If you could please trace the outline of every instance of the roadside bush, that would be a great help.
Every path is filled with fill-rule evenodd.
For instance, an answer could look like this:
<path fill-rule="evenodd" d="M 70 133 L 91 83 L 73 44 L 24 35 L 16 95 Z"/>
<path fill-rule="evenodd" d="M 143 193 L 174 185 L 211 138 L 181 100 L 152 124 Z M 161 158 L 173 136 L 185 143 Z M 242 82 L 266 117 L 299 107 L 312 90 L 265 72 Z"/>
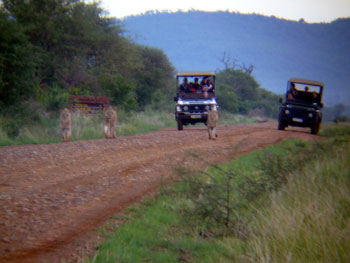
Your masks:
<path fill-rule="evenodd" d="M 346 122 L 344 123 L 340 123 L 336 125 L 324 125 L 321 131 L 320 130 L 320 135 L 323 136 L 328 137 L 332 137 L 338 139 L 345 138 L 349 138 L 350 130 L 350 122 Z"/>
<path fill-rule="evenodd" d="M 2 127 L 3 131 L 7 134 L 8 137 L 12 139 L 18 137 L 20 133 L 19 125 L 13 120 L 4 120 L 2 123 Z"/>
<path fill-rule="evenodd" d="M 135 86 L 129 84 L 123 76 L 114 76 L 104 75 L 100 77 L 101 86 L 106 90 L 106 92 L 111 99 L 111 104 L 119 106 L 128 111 L 132 110 L 136 110 L 138 108 L 138 104 L 135 91 Z"/>
<path fill-rule="evenodd" d="M 68 92 L 62 89 L 57 86 L 54 86 L 47 90 L 45 94 L 45 99 L 44 99 L 47 110 L 52 111 L 57 111 L 64 108 L 68 106 L 69 94 Z"/>
<path fill-rule="evenodd" d="M 247 226 L 252 215 L 251 209 L 251 205 L 263 201 L 267 193 L 279 190 L 283 185 L 287 184 L 289 171 L 293 170 L 296 171 L 301 169 L 307 161 L 315 157 L 312 153 L 314 149 L 309 149 L 305 143 L 295 143 L 293 150 L 286 146 L 283 153 L 284 154 L 271 152 L 267 149 L 257 152 L 256 161 L 251 163 L 251 170 L 245 170 L 241 169 L 240 164 L 224 167 L 213 165 L 208 170 L 199 172 L 181 170 L 182 178 L 186 185 L 185 192 L 186 197 L 189 201 L 183 212 L 186 218 L 190 217 L 195 219 L 195 224 L 201 224 L 204 230 L 201 231 L 215 232 L 215 235 L 222 235 L 233 234 L 241 238 L 247 238 Z"/>

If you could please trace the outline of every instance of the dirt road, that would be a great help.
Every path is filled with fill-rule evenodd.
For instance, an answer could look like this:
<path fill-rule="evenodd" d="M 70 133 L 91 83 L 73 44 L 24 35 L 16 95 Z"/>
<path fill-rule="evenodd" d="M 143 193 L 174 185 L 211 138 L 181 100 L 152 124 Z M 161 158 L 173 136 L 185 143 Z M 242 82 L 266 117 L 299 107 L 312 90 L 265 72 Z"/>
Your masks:
<path fill-rule="evenodd" d="M 93 229 L 102 225 L 109 217 L 123 210 L 127 206 L 140 200 L 157 189 L 161 183 L 166 182 L 175 173 L 174 168 L 178 166 L 195 166 L 204 168 L 206 166 L 198 160 L 191 158 L 190 153 L 197 153 L 211 162 L 223 162 L 237 155 L 257 149 L 263 146 L 273 144 L 287 138 L 299 138 L 307 140 L 315 140 L 320 138 L 309 134 L 309 129 L 290 129 L 286 131 L 277 131 L 275 122 L 245 125 L 220 126 L 218 130 L 219 138 L 215 141 L 209 141 L 205 126 L 197 126 L 180 131 L 169 129 L 141 135 L 118 137 L 112 141 L 104 139 L 42 145 L 32 145 L 5 147 L 0 147 L 0 262 L 78 262 L 81 254 L 86 251 L 96 235 Z"/>

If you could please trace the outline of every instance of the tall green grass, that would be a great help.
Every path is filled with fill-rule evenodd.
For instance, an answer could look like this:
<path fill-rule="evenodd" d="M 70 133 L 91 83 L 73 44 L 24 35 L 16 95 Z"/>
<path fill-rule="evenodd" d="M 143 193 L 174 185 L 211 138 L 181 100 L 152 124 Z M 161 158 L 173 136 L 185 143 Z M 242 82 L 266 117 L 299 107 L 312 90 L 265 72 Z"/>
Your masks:
<path fill-rule="evenodd" d="M 321 154 L 307 165 L 303 170 L 297 173 L 291 172 L 288 178 L 288 183 L 279 191 L 274 193 L 269 197 L 270 205 L 262 208 L 257 208 L 257 217 L 252 223 L 252 236 L 247 245 L 251 249 L 245 256 L 253 262 L 350 262 L 350 157 L 350 146 L 349 142 L 350 126 L 344 126 L 327 128 L 321 133 L 334 136 L 332 141 L 320 145 L 324 148 Z M 339 135 L 348 140 L 339 141 Z"/>
<path fill-rule="evenodd" d="M 34 144 L 52 143 L 61 141 L 60 138 L 60 132 L 59 123 L 58 119 L 54 119 L 50 120 L 48 119 L 46 120 L 42 120 L 40 124 L 36 125 L 26 125 L 18 128 L 18 136 L 12 136 L 6 132 L 6 130 L 0 125 L 0 146 L 11 145 Z"/>
<path fill-rule="evenodd" d="M 236 124 L 255 123 L 256 122 L 271 121 L 272 119 L 270 118 L 258 116 L 251 116 L 239 114 L 234 114 L 229 112 L 223 111 L 219 111 L 219 124 L 225 124 L 229 125 Z"/>
<path fill-rule="evenodd" d="M 52 143 L 61 141 L 59 116 L 54 113 L 43 113 L 37 112 L 39 122 L 33 122 L 23 125 L 19 125 L 24 121 L 15 119 L 0 119 L 0 146 L 11 145 Z M 149 108 L 141 112 L 128 112 L 120 110 L 118 113 L 117 136 L 122 136 L 148 132 L 168 128 L 176 128 L 176 123 L 174 113 L 167 111 L 160 111 Z M 77 140 L 83 140 L 104 138 L 104 133 L 103 129 L 104 123 L 104 118 L 102 114 L 84 115 L 85 114 L 72 113 L 72 141 Z M 256 118 L 222 112 L 220 115 L 220 124 L 252 123 L 258 119 Z"/>
<path fill-rule="evenodd" d="M 60 122 L 58 116 L 52 115 L 54 116 L 44 118 L 38 123 L 25 125 L 21 127 L 14 126 L 19 132 L 13 136 L 6 131 L 3 126 L 0 126 L 0 146 L 9 145 L 34 144 L 60 142 Z M 118 115 L 117 136 L 131 135 L 139 133 L 143 133 L 171 127 L 175 127 L 174 114 L 167 112 L 158 112 L 150 109 L 142 112 L 131 112 L 119 111 Z M 104 138 L 104 118 L 102 114 L 85 115 L 77 113 L 72 113 L 72 141 L 77 140 L 82 140 Z"/>

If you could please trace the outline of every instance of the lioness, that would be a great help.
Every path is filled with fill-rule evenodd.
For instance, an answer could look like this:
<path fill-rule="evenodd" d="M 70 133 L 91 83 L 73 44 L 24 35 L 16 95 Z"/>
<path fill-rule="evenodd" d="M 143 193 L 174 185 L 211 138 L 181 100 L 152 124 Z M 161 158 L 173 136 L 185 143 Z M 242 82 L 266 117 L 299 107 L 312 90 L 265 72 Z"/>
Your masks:
<path fill-rule="evenodd" d="M 62 110 L 61 111 L 60 117 L 61 121 L 61 130 L 62 140 L 63 142 L 67 142 L 70 140 L 71 136 L 71 122 L 72 124 L 71 111 L 68 109 L 66 108 Z"/>
<path fill-rule="evenodd" d="M 215 110 L 214 105 L 211 105 L 211 109 L 208 112 L 208 116 L 207 123 L 209 139 L 215 140 L 217 136 L 216 131 L 217 124 L 218 120 L 218 112 L 219 111 Z"/>
<path fill-rule="evenodd" d="M 105 119 L 104 131 L 106 139 L 112 138 L 116 138 L 116 132 L 117 118 L 117 114 L 116 112 L 110 104 L 104 111 Z"/>

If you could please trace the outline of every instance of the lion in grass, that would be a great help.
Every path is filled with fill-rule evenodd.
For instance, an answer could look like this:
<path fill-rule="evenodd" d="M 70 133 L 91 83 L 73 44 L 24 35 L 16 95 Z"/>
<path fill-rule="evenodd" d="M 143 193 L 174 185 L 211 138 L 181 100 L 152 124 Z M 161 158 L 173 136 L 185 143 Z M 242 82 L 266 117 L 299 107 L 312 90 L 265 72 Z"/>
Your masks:
<path fill-rule="evenodd" d="M 105 121 L 104 129 L 105 137 L 108 139 L 112 138 L 116 138 L 116 131 L 117 119 L 117 115 L 116 111 L 112 106 L 108 106 L 104 111 Z"/>
<path fill-rule="evenodd" d="M 211 109 L 208 111 L 208 115 L 207 124 L 208 130 L 209 140 L 215 140 L 217 136 L 216 131 L 216 129 L 218 121 L 218 112 L 219 111 L 215 110 L 214 105 L 211 105 Z"/>
<path fill-rule="evenodd" d="M 61 121 L 61 130 L 62 140 L 63 142 L 67 142 L 70 140 L 71 136 L 71 127 L 72 123 L 71 112 L 69 109 L 66 108 L 62 110 L 61 111 L 60 117 Z"/>

